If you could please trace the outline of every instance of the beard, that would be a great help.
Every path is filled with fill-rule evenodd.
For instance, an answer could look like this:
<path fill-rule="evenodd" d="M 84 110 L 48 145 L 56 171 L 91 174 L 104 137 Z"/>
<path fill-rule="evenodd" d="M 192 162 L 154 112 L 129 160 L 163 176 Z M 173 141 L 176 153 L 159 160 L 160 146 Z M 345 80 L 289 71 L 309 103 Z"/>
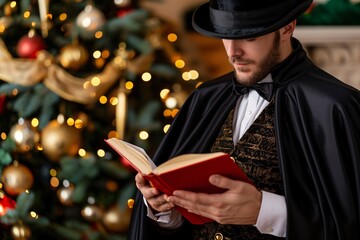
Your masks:
<path fill-rule="evenodd" d="M 236 72 L 235 76 L 236 76 L 238 82 L 245 85 L 251 85 L 255 84 L 265 78 L 271 71 L 279 62 L 280 56 L 280 35 L 279 31 L 275 31 L 275 37 L 273 42 L 272 47 L 268 56 L 257 64 L 255 61 L 248 59 L 244 59 L 240 56 L 235 56 L 228 59 L 232 65 L 236 63 L 247 64 L 256 64 L 257 70 L 253 74 L 248 77 L 243 77 L 239 76 L 238 72 L 246 73 L 252 71 L 246 67 L 234 67 Z"/>

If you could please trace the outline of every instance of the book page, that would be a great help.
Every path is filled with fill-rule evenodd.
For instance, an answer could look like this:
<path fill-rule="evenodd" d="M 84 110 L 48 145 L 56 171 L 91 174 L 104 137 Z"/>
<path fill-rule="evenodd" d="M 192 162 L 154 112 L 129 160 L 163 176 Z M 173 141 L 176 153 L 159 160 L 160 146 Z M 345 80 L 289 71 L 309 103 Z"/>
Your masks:
<path fill-rule="evenodd" d="M 136 169 L 144 174 L 149 174 L 156 166 L 152 160 L 145 151 L 141 148 L 137 146 L 119 139 L 115 138 L 111 138 L 106 140 L 106 142 L 124 158 Z"/>
<path fill-rule="evenodd" d="M 221 152 L 215 152 L 213 153 L 193 153 L 180 155 L 173 158 L 163 163 L 156 168 L 153 172 L 158 174 L 162 173 L 176 169 L 194 164 L 208 160 L 219 156 L 226 155 L 228 154 Z"/>
<path fill-rule="evenodd" d="M 152 170 L 154 170 L 156 167 L 155 163 L 153 161 L 148 155 L 144 149 L 136 145 L 132 144 L 128 142 L 123 141 L 123 143 L 137 150 L 138 151 L 146 158 L 150 165 Z"/>

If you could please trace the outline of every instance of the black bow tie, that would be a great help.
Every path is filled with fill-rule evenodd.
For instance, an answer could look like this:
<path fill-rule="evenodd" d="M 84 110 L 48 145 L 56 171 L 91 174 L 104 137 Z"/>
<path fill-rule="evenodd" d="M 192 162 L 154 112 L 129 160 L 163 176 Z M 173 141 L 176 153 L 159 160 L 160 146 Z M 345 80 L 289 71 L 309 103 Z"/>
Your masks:
<path fill-rule="evenodd" d="M 240 96 L 247 93 L 251 90 L 256 90 L 260 96 L 267 100 L 269 103 L 273 95 L 273 83 L 271 82 L 266 82 L 264 83 L 259 83 L 252 85 L 246 86 L 248 85 L 242 85 L 238 83 L 234 83 L 234 90 L 235 94 Z"/>

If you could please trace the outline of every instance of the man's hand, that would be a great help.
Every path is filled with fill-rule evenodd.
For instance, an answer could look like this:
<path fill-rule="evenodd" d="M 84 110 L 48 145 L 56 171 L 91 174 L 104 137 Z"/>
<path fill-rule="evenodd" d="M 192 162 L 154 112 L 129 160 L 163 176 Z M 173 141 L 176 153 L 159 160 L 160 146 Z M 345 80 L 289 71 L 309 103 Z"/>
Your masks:
<path fill-rule="evenodd" d="M 255 187 L 250 184 L 240 181 L 233 180 L 219 175 L 212 175 L 209 179 L 210 183 L 218 187 L 225 189 L 227 190 L 223 193 L 219 194 L 212 194 L 198 193 L 180 190 L 175 191 L 172 196 L 167 198 L 168 202 L 186 209 L 189 211 L 214 220 L 221 224 L 236 224 L 240 225 L 255 224 L 257 220 L 261 205 L 262 195 Z"/>
<path fill-rule="evenodd" d="M 148 181 L 139 173 L 135 176 L 135 178 L 136 186 L 145 198 L 150 207 L 154 210 L 158 212 L 165 212 L 171 210 L 174 206 L 174 204 L 170 203 L 167 201 L 168 195 L 160 193 L 156 188 L 152 187 Z"/>

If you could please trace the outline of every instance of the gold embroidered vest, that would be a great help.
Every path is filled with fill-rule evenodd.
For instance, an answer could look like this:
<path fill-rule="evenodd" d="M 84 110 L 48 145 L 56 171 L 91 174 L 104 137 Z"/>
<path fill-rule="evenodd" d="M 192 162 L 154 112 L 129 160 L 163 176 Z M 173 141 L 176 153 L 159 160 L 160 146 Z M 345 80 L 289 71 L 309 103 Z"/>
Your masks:
<path fill-rule="evenodd" d="M 258 189 L 279 194 L 283 194 L 283 190 L 282 181 L 279 169 L 275 139 L 274 124 L 273 120 L 274 112 L 274 99 L 263 111 L 234 147 L 233 141 L 233 131 L 232 127 L 234 110 L 232 110 L 222 127 L 222 128 L 211 149 L 211 152 L 220 151 L 229 153 L 235 160 L 238 165 L 245 171 L 247 175 L 254 183 Z M 211 222 L 203 225 L 193 225 L 193 239 L 200 240 L 217 240 L 221 239 L 232 240 L 262 240 L 283 239 L 267 234 L 261 234 L 253 225 L 223 225 L 215 222 Z"/>

